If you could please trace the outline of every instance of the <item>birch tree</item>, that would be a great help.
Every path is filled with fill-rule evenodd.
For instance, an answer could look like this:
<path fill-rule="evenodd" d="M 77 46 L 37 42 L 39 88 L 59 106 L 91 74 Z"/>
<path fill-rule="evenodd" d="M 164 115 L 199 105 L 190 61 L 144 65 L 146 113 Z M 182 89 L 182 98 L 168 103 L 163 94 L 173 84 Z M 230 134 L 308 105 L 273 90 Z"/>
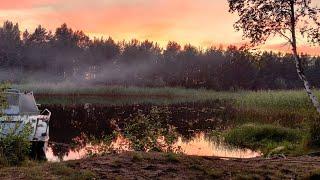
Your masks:
<path fill-rule="evenodd" d="M 303 81 L 304 87 L 309 97 L 319 114 L 320 112 L 320 105 L 318 100 L 312 91 L 310 84 L 305 75 L 301 58 L 298 52 L 297 38 L 299 33 L 304 38 L 308 40 L 308 42 L 315 45 L 320 44 L 320 22 L 318 18 L 320 11 L 315 5 L 314 7 L 312 0 L 228 0 L 229 6 L 229 12 L 238 14 L 239 18 L 234 25 L 235 29 L 239 31 L 243 30 L 243 37 L 250 39 L 250 43 L 253 47 L 264 43 L 269 39 L 273 37 L 281 37 L 285 39 L 291 47 L 294 60 L 299 78 Z"/>

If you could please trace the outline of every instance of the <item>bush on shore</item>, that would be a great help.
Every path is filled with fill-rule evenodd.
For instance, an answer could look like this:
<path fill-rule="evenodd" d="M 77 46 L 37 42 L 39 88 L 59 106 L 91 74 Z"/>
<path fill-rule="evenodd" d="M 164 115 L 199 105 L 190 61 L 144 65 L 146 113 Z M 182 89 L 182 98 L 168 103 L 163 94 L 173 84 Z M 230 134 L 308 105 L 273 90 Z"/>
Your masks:
<path fill-rule="evenodd" d="M 25 128 L 20 132 L 10 133 L 0 138 L 0 165 L 4 166 L 8 166 L 19 165 L 25 161 L 29 156 L 31 149 L 31 143 L 28 138 L 28 137 L 30 133 L 30 129 L 29 128 Z"/>
<path fill-rule="evenodd" d="M 303 137 L 301 131 L 294 129 L 287 128 L 279 126 L 271 125 L 247 124 L 245 124 L 235 128 L 228 131 L 223 135 L 226 143 L 230 145 L 242 148 L 247 148 L 255 150 L 260 150 L 264 153 L 268 153 L 274 149 L 282 146 L 285 149 L 294 149 L 294 147 L 302 143 Z"/>

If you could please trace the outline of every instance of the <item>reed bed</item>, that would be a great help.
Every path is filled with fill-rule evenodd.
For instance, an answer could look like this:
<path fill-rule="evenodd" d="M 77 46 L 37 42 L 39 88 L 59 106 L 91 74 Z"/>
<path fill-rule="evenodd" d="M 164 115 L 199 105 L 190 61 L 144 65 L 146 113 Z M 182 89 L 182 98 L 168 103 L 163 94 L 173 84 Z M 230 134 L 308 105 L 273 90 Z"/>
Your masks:
<path fill-rule="evenodd" d="M 254 91 L 239 91 L 235 92 L 227 91 L 220 92 L 206 89 L 187 89 L 179 87 L 163 87 L 159 88 L 139 87 L 104 86 L 77 85 L 70 83 L 63 83 L 55 84 L 50 83 L 46 84 L 35 84 L 13 85 L 13 87 L 24 91 L 33 91 L 43 102 L 50 103 L 49 102 L 66 104 L 71 103 L 82 103 L 88 101 L 92 103 L 106 104 L 115 102 L 119 105 L 124 104 L 138 103 L 171 104 L 187 102 L 196 102 L 218 100 L 228 101 L 234 105 L 237 109 L 246 110 L 252 110 L 265 113 L 274 112 L 312 114 L 316 113 L 304 90 L 300 90 Z M 320 90 L 315 91 L 316 96 L 320 97 Z"/>

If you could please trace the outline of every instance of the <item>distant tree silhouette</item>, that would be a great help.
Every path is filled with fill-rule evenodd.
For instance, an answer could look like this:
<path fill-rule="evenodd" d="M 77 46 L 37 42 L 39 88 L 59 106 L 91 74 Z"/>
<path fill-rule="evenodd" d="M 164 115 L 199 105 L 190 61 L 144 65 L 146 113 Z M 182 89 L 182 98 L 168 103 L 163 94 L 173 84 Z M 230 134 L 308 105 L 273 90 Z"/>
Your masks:
<path fill-rule="evenodd" d="M 17 66 L 19 65 L 20 56 L 21 52 L 21 47 L 20 32 L 18 24 L 13 24 L 12 22 L 6 21 L 4 23 L 2 28 L 0 28 L 0 52 L 1 56 L 0 63 L 1 65 L 6 67 Z"/>
<path fill-rule="evenodd" d="M 21 33 L 18 24 L 6 21 L 0 29 L 0 81 L 11 81 L 15 83 L 42 82 L 61 82 L 65 81 L 79 83 L 109 85 L 162 87 L 163 86 L 177 86 L 189 88 L 205 88 L 217 90 L 238 90 L 245 89 L 249 90 L 270 89 L 285 89 L 304 88 L 295 72 L 294 55 L 269 52 L 259 52 L 253 53 L 245 49 L 230 46 L 225 49 L 221 47 L 212 47 L 205 49 L 198 48 L 190 44 L 181 45 L 173 41 L 168 42 L 167 46 L 162 48 L 155 42 L 148 40 L 142 41 L 136 40 L 115 42 L 111 37 L 106 39 L 100 38 L 90 39 L 84 32 L 71 29 L 65 24 L 61 25 L 53 33 L 40 25 L 32 32 L 26 30 Z M 299 57 L 306 73 L 310 74 L 310 83 L 320 86 L 320 58 L 302 54 Z"/>
<path fill-rule="evenodd" d="M 242 51 L 237 49 L 235 46 L 229 46 L 226 51 L 225 54 L 227 60 L 225 62 L 218 70 L 219 74 L 221 74 L 221 78 L 219 79 L 219 83 L 222 88 L 225 89 L 237 89 L 241 88 L 246 89 L 250 89 L 255 79 L 257 71 L 257 68 L 254 62 L 254 56 L 247 51 L 245 50 Z"/>

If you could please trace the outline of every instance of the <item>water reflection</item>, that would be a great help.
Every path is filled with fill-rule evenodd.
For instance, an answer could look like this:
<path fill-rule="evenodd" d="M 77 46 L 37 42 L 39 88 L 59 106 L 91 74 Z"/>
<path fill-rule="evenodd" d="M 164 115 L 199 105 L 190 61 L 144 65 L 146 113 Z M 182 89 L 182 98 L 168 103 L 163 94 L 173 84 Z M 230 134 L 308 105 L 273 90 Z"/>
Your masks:
<path fill-rule="evenodd" d="M 172 145 L 182 153 L 188 155 L 209 156 L 213 156 L 231 158 L 251 158 L 260 156 L 261 154 L 257 152 L 247 149 L 243 149 L 231 148 L 227 146 L 222 143 L 214 141 L 210 138 L 209 139 L 205 133 L 201 132 L 196 134 L 193 139 L 188 141 L 184 141 L 182 137 L 178 137 L 178 141 Z M 84 147 L 76 150 L 71 150 L 66 153 L 61 157 L 59 157 L 53 153 L 53 150 L 51 145 L 48 146 L 46 152 L 47 159 L 50 161 L 62 161 L 80 159 L 85 157 L 92 151 L 98 154 L 101 147 L 98 145 L 93 145 L 90 143 Z M 130 148 L 129 141 L 121 136 L 119 136 L 110 146 L 115 151 L 119 153 L 126 151 L 134 151 Z"/>
<path fill-rule="evenodd" d="M 50 127 L 50 141 L 46 152 L 48 160 L 55 161 L 78 159 L 82 158 L 89 154 L 128 151 L 138 150 L 139 151 L 146 151 L 179 152 L 190 155 L 233 157 L 247 158 L 259 156 L 260 154 L 249 150 L 233 149 L 222 144 L 207 134 L 213 130 L 222 130 L 233 125 L 232 121 L 229 120 L 233 114 L 231 108 L 226 108 L 227 105 L 222 102 L 209 102 L 205 104 L 197 103 L 187 103 L 163 106 L 143 105 L 114 106 L 102 105 L 74 105 L 70 106 L 52 105 L 43 106 L 52 111 L 52 115 Z"/>
<path fill-rule="evenodd" d="M 176 145 L 181 147 L 183 153 L 188 155 L 209 156 L 225 157 L 234 158 L 248 158 L 257 157 L 261 155 L 259 152 L 255 152 L 251 150 L 247 149 L 244 149 L 232 148 L 222 143 L 211 138 L 208 138 L 205 133 L 197 133 L 193 139 L 187 142 L 184 141 L 183 142 L 181 136 L 176 144 Z"/>

